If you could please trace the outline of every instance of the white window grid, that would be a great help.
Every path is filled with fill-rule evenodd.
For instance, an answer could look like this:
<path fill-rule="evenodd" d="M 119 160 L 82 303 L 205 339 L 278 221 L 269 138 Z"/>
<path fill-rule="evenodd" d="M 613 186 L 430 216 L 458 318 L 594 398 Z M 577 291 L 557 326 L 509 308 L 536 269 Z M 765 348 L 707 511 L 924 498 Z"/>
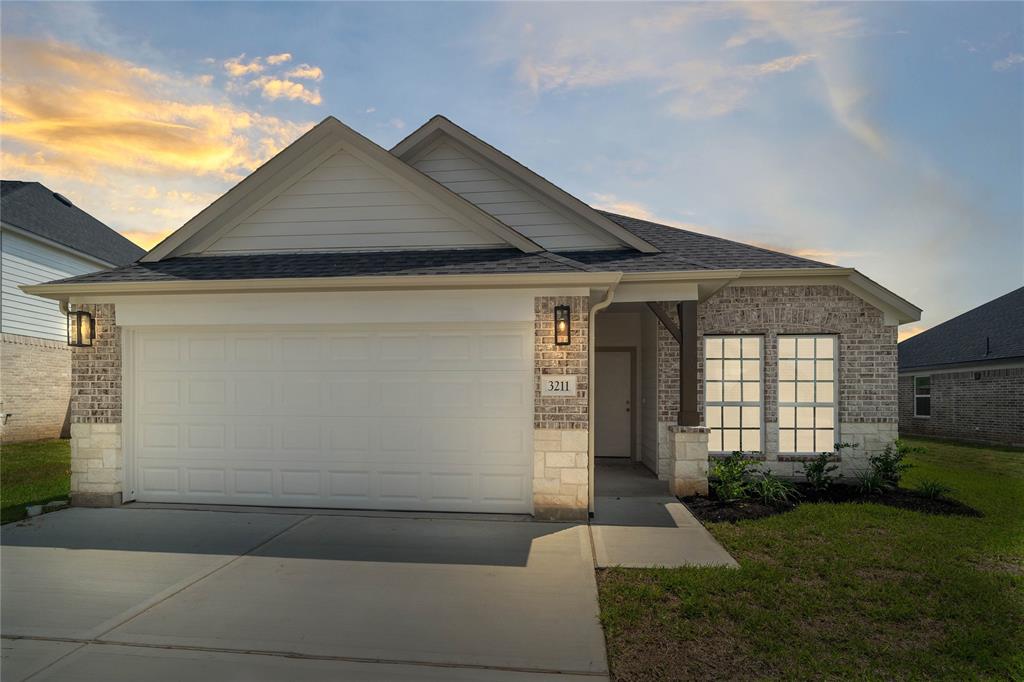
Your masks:
<path fill-rule="evenodd" d="M 748 453 L 762 451 L 764 441 L 764 343 L 761 335 L 704 335 L 704 395 L 705 423 L 709 428 L 709 452 L 719 454 L 740 450 Z M 736 419 L 737 427 L 724 427 L 727 420 L 731 423 Z M 738 367 L 738 375 L 729 371 Z M 718 362 L 718 370 L 711 366 Z"/>
<path fill-rule="evenodd" d="M 914 396 L 914 416 L 920 418 L 930 418 L 931 399 L 930 382 L 930 375 L 913 376 Z M 918 408 L 919 400 L 919 399 L 926 398 L 928 402 L 928 414 L 920 414 Z M 928 385 L 924 388 L 926 392 L 921 393 L 918 383 L 919 379 L 926 379 Z"/>
<path fill-rule="evenodd" d="M 839 441 L 838 405 L 839 387 L 838 375 L 839 361 L 838 336 L 829 334 L 778 335 L 778 415 L 779 452 L 785 454 L 808 455 L 834 451 L 835 443 Z"/>

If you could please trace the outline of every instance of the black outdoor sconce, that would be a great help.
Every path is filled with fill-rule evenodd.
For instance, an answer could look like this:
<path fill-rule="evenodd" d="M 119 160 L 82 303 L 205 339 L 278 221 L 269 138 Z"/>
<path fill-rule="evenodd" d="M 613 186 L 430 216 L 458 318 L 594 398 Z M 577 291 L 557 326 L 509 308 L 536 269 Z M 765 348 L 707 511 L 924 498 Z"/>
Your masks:
<path fill-rule="evenodd" d="M 95 337 L 95 330 L 92 317 L 90 313 L 83 311 L 68 311 L 68 346 L 89 347 L 93 345 L 93 341 Z"/>
<path fill-rule="evenodd" d="M 562 346 L 569 345 L 571 340 L 570 306 L 565 305 L 561 305 L 554 308 L 554 320 L 555 342 L 555 346 Z"/>

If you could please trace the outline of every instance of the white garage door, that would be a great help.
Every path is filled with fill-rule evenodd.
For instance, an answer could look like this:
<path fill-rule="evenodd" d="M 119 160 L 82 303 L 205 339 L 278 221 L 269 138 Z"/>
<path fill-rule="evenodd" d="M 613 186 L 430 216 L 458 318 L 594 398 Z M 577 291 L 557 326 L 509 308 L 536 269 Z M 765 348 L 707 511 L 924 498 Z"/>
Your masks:
<path fill-rule="evenodd" d="M 531 512 L 533 358 L 531 325 L 447 325 L 435 327 L 386 325 L 264 330 L 134 330 L 129 334 L 128 463 L 129 488 L 139 501 L 496 512 Z"/>

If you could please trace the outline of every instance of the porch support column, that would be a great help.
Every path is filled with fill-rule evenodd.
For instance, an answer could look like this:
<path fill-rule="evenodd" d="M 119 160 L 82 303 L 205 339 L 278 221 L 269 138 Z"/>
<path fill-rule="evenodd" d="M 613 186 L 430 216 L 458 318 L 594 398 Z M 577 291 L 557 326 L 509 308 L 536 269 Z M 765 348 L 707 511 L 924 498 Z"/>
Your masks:
<path fill-rule="evenodd" d="M 677 305 L 680 335 L 679 340 L 679 372 L 679 403 L 678 426 L 700 426 L 700 418 L 697 407 L 697 301 L 680 301 Z"/>

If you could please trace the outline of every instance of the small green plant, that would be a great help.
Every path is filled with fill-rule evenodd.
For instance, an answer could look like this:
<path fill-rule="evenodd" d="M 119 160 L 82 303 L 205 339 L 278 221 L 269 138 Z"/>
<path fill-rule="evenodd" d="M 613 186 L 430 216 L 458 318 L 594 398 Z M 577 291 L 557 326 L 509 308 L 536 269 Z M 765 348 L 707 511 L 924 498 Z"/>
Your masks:
<path fill-rule="evenodd" d="M 931 499 L 937 499 L 944 498 L 956 491 L 949 486 L 933 480 L 923 480 L 915 488 L 916 492 L 923 497 Z"/>
<path fill-rule="evenodd" d="M 870 495 L 877 495 L 886 491 L 888 487 L 879 473 L 873 469 L 867 469 L 858 476 L 857 485 L 858 490 L 862 493 Z"/>
<path fill-rule="evenodd" d="M 747 497 L 750 491 L 750 469 L 757 465 L 741 451 L 734 451 L 731 455 L 715 461 L 711 468 L 711 477 L 710 486 L 719 500 L 726 502 L 733 502 Z"/>
<path fill-rule="evenodd" d="M 753 496 L 758 498 L 765 504 L 778 507 L 793 503 L 800 495 L 793 484 L 777 477 L 768 471 L 762 471 L 751 479 L 749 485 L 749 493 Z"/>
<path fill-rule="evenodd" d="M 898 487 L 904 472 L 914 466 L 904 459 L 909 454 L 923 452 L 922 448 L 910 446 L 903 441 L 897 440 L 886 446 L 883 452 L 869 457 L 870 472 L 876 477 L 883 490 L 890 490 Z"/>

